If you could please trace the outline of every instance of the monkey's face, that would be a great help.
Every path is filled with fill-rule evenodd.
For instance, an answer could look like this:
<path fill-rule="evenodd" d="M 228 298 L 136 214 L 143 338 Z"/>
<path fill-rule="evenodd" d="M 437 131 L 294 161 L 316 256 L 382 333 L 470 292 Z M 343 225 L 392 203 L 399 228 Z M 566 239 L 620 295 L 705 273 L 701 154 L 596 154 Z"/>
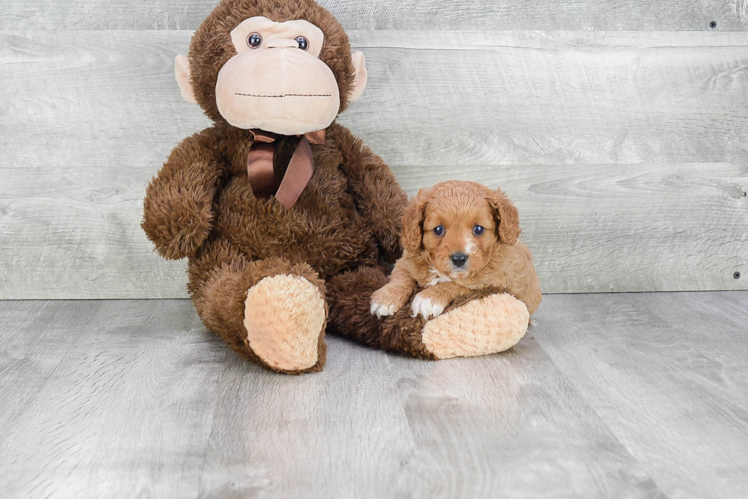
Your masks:
<path fill-rule="evenodd" d="M 244 20 L 229 35 L 235 51 L 219 69 L 215 83 L 215 105 L 222 118 L 235 127 L 246 129 L 257 129 L 287 135 L 299 135 L 324 129 L 332 123 L 341 108 L 341 94 L 335 73 L 320 57 L 326 37 L 319 27 L 305 20 L 299 19 L 278 23 L 262 16 L 255 16 Z M 352 56 L 354 76 L 350 101 L 355 100 L 361 93 L 366 82 L 366 73 L 363 54 L 357 53 Z M 177 59 L 177 78 L 184 97 L 194 102 L 190 81 L 189 61 L 180 55 Z"/>
<path fill-rule="evenodd" d="M 258 128 L 267 131 L 289 135 L 301 134 L 326 128 L 334 120 L 340 106 L 339 91 L 334 74 L 327 65 L 318 58 L 324 41 L 324 35 L 319 28 L 304 20 L 297 20 L 278 23 L 263 17 L 254 17 L 244 21 L 231 32 L 231 38 L 237 52 L 220 70 L 216 85 L 216 101 L 219 112 L 231 125 L 244 129 Z"/>

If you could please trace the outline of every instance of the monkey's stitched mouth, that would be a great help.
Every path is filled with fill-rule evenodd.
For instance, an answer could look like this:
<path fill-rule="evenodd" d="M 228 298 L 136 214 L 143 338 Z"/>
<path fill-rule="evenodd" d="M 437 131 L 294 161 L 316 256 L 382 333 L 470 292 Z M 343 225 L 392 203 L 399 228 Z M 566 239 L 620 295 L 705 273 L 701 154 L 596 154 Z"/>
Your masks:
<path fill-rule="evenodd" d="M 259 95 L 255 94 L 235 93 L 235 95 L 253 97 L 279 98 L 288 97 L 332 97 L 332 94 L 292 94 L 270 95 Z"/>

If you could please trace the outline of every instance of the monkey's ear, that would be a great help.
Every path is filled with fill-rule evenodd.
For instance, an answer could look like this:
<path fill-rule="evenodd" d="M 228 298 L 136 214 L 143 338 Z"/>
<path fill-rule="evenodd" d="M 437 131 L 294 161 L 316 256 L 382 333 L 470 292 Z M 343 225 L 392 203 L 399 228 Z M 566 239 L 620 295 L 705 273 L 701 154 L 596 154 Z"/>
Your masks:
<path fill-rule="evenodd" d="M 181 95 L 184 100 L 191 103 L 196 104 L 196 100 L 190 83 L 190 67 L 189 60 L 183 55 L 177 55 L 175 61 L 175 74 L 176 80 L 180 89 Z"/>
<path fill-rule="evenodd" d="M 353 84 L 353 88 L 349 98 L 350 103 L 356 102 L 362 94 L 366 86 L 368 78 L 368 75 L 365 64 L 365 58 L 363 53 L 359 51 L 352 54 L 352 58 L 354 66 L 355 76 Z"/>

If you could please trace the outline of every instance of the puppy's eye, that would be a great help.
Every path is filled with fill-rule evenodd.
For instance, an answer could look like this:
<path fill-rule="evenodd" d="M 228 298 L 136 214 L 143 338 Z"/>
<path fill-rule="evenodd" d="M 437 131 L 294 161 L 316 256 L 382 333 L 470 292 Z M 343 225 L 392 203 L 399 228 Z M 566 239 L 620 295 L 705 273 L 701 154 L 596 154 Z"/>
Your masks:
<path fill-rule="evenodd" d="M 298 45 L 298 48 L 305 51 L 308 49 L 308 41 L 305 37 L 301 36 L 294 38 Z"/>
<path fill-rule="evenodd" d="M 434 228 L 433 231 L 436 236 L 443 236 L 445 231 L 443 225 L 442 227 L 441 225 Z"/>
<path fill-rule="evenodd" d="M 475 236 L 480 236 L 484 234 L 485 230 L 486 229 L 482 226 L 476 224 L 473 229 L 473 232 Z"/>
<path fill-rule="evenodd" d="M 261 44 L 263 39 L 261 35 L 258 33 L 254 32 L 249 35 L 247 39 L 247 44 L 252 48 L 258 48 Z"/>

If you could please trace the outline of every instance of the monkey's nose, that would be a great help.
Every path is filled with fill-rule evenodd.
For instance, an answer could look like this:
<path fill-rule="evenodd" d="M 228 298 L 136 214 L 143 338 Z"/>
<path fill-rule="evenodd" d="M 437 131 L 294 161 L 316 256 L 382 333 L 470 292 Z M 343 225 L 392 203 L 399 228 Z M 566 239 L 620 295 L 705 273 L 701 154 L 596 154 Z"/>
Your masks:
<path fill-rule="evenodd" d="M 456 252 L 451 255 L 450 259 L 455 267 L 459 268 L 463 267 L 466 263 L 468 259 L 468 255 L 460 252 Z"/>

